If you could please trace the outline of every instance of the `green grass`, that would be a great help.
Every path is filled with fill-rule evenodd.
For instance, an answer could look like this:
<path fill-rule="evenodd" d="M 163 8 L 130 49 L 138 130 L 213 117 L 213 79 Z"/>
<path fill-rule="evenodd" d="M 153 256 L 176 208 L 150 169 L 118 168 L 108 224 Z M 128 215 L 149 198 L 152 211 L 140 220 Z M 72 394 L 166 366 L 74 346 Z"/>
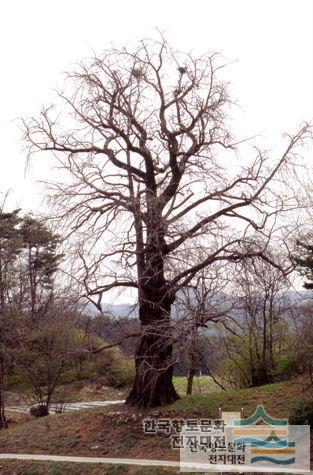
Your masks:
<path fill-rule="evenodd" d="M 257 388 L 211 392 L 194 393 L 191 395 L 181 395 L 181 399 L 174 404 L 163 409 L 168 412 L 177 412 L 185 415 L 190 413 L 196 415 L 208 414 L 211 417 L 218 417 L 220 408 L 225 411 L 239 411 L 243 408 L 244 414 L 247 416 L 253 412 L 258 404 L 263 404 L 267 410 L 277 416 L 287 417 L 293 407 L 295 401 L 302 397 L 304 390 L 302 383 L 288 382 L 282 382 L 267 385 Z"/>
<path fill-rule="evenodd" d="M 79 389 L 69 389 L 68 394 L 66 398 L 66 402 L 72 403 L 79 402 L 85 402 L 97 400 L 121 400 L 125 398 L 129 390 L 128 388 L 120 388 L 118 389 L 110 387 L 104 387 L 97 389 L 94 384 L 90 384 L 86 383 L 84 386 Z"/>
<path fill-rule="evenodd" d="M 211 393 L 215 391 L 219 391 L 220 389 L 218 385 L 213 381 L 211 377 L 207 376 L 202 376 L 198 377 L 195 377 L 193 383 L 193 393 Z M 187 377 L 183 376 L 181 377 L 174 377 L 173 379 L 174 385 L 177 391 L 181 395 L 186 394 L 187 384 Z"/>

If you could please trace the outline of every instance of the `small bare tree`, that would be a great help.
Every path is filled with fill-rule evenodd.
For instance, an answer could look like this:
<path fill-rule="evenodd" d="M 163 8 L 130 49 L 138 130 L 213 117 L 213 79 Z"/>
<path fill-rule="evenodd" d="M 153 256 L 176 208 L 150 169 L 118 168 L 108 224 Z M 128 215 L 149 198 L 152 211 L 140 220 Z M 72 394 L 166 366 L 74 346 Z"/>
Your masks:
<path fill-rule="evenodd" d="M 172 350 L 175 329 L 170 317 L 171 310 L 177 291 L 189 284 L 202 269 L 217 261 L 237 262 L 251 256 L 269 261 L 264 243 L 277 231 L 279 214 L 299 207 L 297 192 L 292 186 L 293 175 L 286 180 L 287 171 L 293 172 L 296 161 L 296 150 L 311 133 L 307 124 L 294 134 L 286 136 L 286 146 L 281 155 L 271 158 L 267 152 L 256 149 L 247 160 L 241 161 L 227 125 L 227 117 L 230 104 L 226 83 L 219 79 L 220 62 L 218 54 L 210 53 L 197 57 L 175 52 L 162 36 L 160 41 L 144 40 L 134 49 L 110 49 L 79 66 L 77 70 L 68 74 L 64 89 L 58 94 L 63 106 L 44 108 L 39 117 L 22 121 L 30 152 L 45 152 L 54 158 L 61 171 L 60 180 L 50 186 L 57 218 L 62 218 L 70 234 L 75 234 L 78 260 L 73 263 L 73 271 L 78 282 L 84 286 L 85 295 L 100 308 L 103 294 L 117 288 L 132 288 L 138 291 L 139 315 L 142 331 L 136 351 L 136 377 L 126 404 L 145 407 L 173 403 L 178 397 L 172 382 L 173 361 Z M 206 253 L 200 257 L 197 243 L 204 239 Z M 170 270 L 180 262 L 184 263 L 174 276 Z"/>
<path fill-rule="evenodd" d="M 303 379 L 304 384 L 308 386 L 308 388 L 312 393 L 313 387 L 313 302 L 310 291 L 300 291 L 295 300 L 295 304 L 290 313 L 290 334 L 288 344 L 288 351 L 286 361 L 287 371 L 293 375 L 305 376 Z"/>
<path fill-rule="evenodd" d="M 201 364 L 203 367 L 205 354 L 214 346 L 213 341 L 216 334 L 216 325 L 220 320 L 224 320 L 233 307 L 233 300 L 224 292 L 228 282 L 227 270 L 225 265 L 212 265 L 207 268 L 202 269 L 194 280 L 193 285 L 188 285 L 178 293 L 176 300 L 176 305 L 181 324 L 182 337 L 184 341 L 181 345 L 182 350 L 187 352 L 187 361 L 188 369 L 186 394 L 192 394 L 193 382 L 194 378 L 199 371 Z M 205 365 L 205 369 L 217 384 L 223 387 L 216 379 L 212 373 L 212 369 Z"/>
<path fill-rule="evenodd" d="M 51 402 L 61 378 L 67 370 L 73 366 L 81 354 L 88 351 L 88 342 L 84 337 L 77 329 L 78 314 L 75 310 L 74 306 L 66 305 L 66 300 L 59 299 L 59 302 L 53 302 L 46 313 L 41 315 L 40 322 L 34 323 L 27 314 L 21 317 L 19 322 L 18 337 L 14 351 L 16 365 L 21 369 L 27 378 L 38 405 L 37 415 L 43 416 L 48 415 Z"/>
<path fill-rule="evenodd" d="M 284 351 L 288 335 L 288 315 L 296 303 L 288 297 L 292 282 L 277 269 L 265 262 L 249 259 L 243 264 L 238 275 L 234 296 L 234 309 L 220 325 L 225 356 L 232 362 L 238 373 L 243 384 L 252 387 L 272 383 L 277 365 L 277 356 Z M 287 267 L 287 264 L 280 263 L 282 267 Z M 279 256 L 275 257 L 279 262 Z"/>

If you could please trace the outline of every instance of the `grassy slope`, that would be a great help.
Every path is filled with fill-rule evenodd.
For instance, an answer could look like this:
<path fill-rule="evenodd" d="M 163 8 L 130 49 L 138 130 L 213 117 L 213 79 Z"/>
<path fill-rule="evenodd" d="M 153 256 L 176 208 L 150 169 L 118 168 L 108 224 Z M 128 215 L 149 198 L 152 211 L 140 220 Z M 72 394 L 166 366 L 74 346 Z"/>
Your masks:
<path fill-rule="evenodd" d="M 263 404 L 271 415 L 279 417 L 288 417 L 294 404 L 297 400 L 305 395 L 305 386 L 302 381 L 293 381 L 285 382 L 266 385 L 259 388 L 236 390 L 232 390 L 207 393 L 195 393 L 189 396 L 182 396 L 180 401 L 172 406 L 168 406 L 166 410 L 170 412 L 178 412 L 184 415 L 191 413 L 195 415 L 202 415 L 207 414 L 211 416 L 218 416 L 220 407 L 223 410 L 234 411 L 242 409 L 245 417 L 253 412 L 258 404 Z"/>
<path fill-rule="evenodd" d="M 162 435 L 152 436 L 144 436 L 142 429 L 142 419 L 146 417 L 218 417 L 218 410 L 220 406 L 224 410 L 240 410 L 243 406 L 245 417 L 255 410 L 257 404 L 264 404 L 267 410 L 272 416 L 281 417 L 288 417 L 294 403 L 305 394 L 304 384 L 298 380 L 284 383 L 278 383 L 257 388 L 237 391 L 197 393 L 190 396 L 182 396 L 181 400 L 171 406 L 163 407 L 153 411 L 139 411 L 123 406 L 89 410 L 55 415 L 18 424 L 0 433 L 0 452 L 36 453 L 114 457 L 145 458 L 157 459 L 178 460 L 179 453 L 171 449 L 168 438 Z M 107 468 L 93 467 L 85 471 L 76 471 L 81 468 L 77 467 L 65 472 L 68 473 L 115 473 Z M 144 473 L 131 468 L 124 468 L 117 473 Z M 59 471 L 58 464 L 51 464 L 52 473 L 64 473 Z M 48 473 L 38 471 L 28 472 L 19 471 L 15 473 Z M 0 462 L 4 467 L 15 462 Z M 1 474 L 14 473 L 0 470 Z M 16 461 L 17 466 L 27 466 Z M 164 470 L 156 473 L 167 473 Z"/>
<path fill-rule="evenodd" d="M 213 381 L 211 377 L 207 376 L 203 376 L 199 377 L 195 377 L 193 383 L 193 393 L 210 393 L 216 391 L 220 391 L 219 386 Z M 187 378 L 184 376 L 180 377 L 174 377 L 173 379 L 175 387 L 179 394 L 184 395 L 186 394 L 187 382 Z"/>

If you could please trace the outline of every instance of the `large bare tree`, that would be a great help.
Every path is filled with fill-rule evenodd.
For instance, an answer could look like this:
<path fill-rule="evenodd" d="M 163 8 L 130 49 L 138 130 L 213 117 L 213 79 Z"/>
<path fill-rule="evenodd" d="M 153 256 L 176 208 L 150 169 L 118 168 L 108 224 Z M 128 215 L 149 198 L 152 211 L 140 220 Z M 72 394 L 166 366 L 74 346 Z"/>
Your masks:
<path fill-rule="evenodd" d="M 136 376 L 133 387 L 127 399 L 127 404 L 145 407 L 170 403 L 179 398 L 172 383 L 172 348 L 176 326 L 169 316 L 177 291 L 191 282 L 200 270 L 216 261 L 236 262 L 248 256 L 255 256 L 268 260 L 264 243 L 276 231 L 277 215 L 299 206 L 291 177 L 286 184 L 286 170 L 293 171 L 296 149 L 310 133 L 306 125 L 293 135 L 286 136 L 286 146 L 279 156 L 270 157 L 265 151 L 249 149 L 249 157 L 240 160 L 227 124 L 230 102 L 226 83 L 219 79 L 219 71 L 222 65 L 218 55 L 210 53 L 198 57 L 174 51 L 162 36 L 159 41 L 144 40 L 135 48 L 110 49 L 78 66 L 75 71 L 67 74 L 64 89 L 59 93 L 60 105 L 44 108 L 39 117 L 23 121 L 30 152 L 45 152 L 52 155 L 61 171 L 60 178 L 51 186 L 56 216 L 61 217 L 69 233 L 76 236 L 76 249 L 81 265 L 75 259 L 75 277 L 84 287 L 86 296 L 100 306 L 103 294 L 117 288 L 132 288 L 138 291 L 139 316 L 142 329 L 136 352 Z M 198 242 L 204 248 L 205 252 L 198 253 Z"/>

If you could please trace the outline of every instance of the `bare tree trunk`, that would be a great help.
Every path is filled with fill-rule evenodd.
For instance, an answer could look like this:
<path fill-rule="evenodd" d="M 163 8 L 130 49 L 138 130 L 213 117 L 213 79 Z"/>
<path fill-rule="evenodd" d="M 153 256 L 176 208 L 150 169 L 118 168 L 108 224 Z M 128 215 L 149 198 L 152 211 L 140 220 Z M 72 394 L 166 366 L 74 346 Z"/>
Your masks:
<path fill-rule="evenodd" d="M 126 400 L 126 404 L 139 407 L 152 407 L 162 405 L 170 404 L 179 399 L 172 381 L 173 369 L 173 364 L 171 363 L 172 355 L 172 344 L 165 335 L 155 333 L 142 336 L 138 345 L 135 358 L 136 366 L 136 375 L 132 390 Z"/>
<path fill-rule="evenodd" d="M 153 296 L 150 292 L 150 301 L 147 295 L 145 299 L 141 298 L 139 308 L 139 315 L 142 325 L 142 334 L 138 342 L 135 358 L 136 370 L 135 380 L 131 391 L 126 400 L 126 404 L 139 407 L 152 407 L 174 403 L 179 397 L 175 389 L 172 381 L 173 371 L 173 339 L 171 332 L 170 311 L 173 299 L 168 298 L 165 294 L 162 298 L 155 299 L 155 290 Z"/>
<path fill-rule="evenodd" d="M 187 387 L 186 394 L 188 395 L 192 394 L 193 386 L 193 382 L 195 374 L 195 372 L 193 368 L 189 369 L 187 380 Z"/>
<path fill-rule="evenodd" d="M 197 335 L 197 331 L 195 327 L 192 331 L 192 332 L 189 350 L 189 364 L 187 380 L 187 388 L 186 393 L 187 395 L 192 394 L 193 386 L 193 381 L 196 374 L 198 370 L 198 358 Z"/>

